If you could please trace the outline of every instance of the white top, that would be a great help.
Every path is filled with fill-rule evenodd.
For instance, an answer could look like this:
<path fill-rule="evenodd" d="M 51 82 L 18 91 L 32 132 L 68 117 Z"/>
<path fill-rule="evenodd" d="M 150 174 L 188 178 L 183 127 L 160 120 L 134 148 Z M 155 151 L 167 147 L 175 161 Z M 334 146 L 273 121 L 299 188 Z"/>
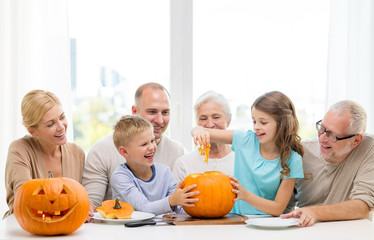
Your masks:
<path fill-rule="evenodd" d="M 233 176 L 234 172 L 234 167 L 235 153 L 232 151 L 227 155 L 222 158 L 208 158 L 208 165 L 203 160 L 204 157 L 200 155 L 198 149 L 193 151 L 186 154 L 182 156 L 177 159 L 174 166 L 173 173 L 178 182 L 182 180 L 190 174 L 195 173 L 203 173 L 207 171 L 219 171 L 228 175 Z"/>
<path fill-rule="evenodd" d="M 165 135 L 163 135 L 161 139 L 161 141 L 157 146 L 156 152 L 154 156 L 154 162 L 161 163 L 167 166 L 171 169 L 173 169 L 176 159 L 181 156 L 187 152 L 183 145 L 177 141 L 172 139 Z"/>
<path fill-rule="evenodd" d="M 110 182 L 110 178 L 115 169 L 121 164 L 126 162 L 126 159 L 121 155 L 120 155 L 113 142 L 113 135 L 109 134 L 95 143 L 87 155 L 83 173 L 82 183 L 88 193 L 91 202 L 97 206 L 101 205 L 102 201 L 112 199 L 112 188 Z M 181 144 L 165 135 L 163 135 L 160 143 L 158 144 L 154 158 L 154 162 L 162 163 L 172 167 L 176 159 L 180 156 L 184 154 L 185 150 Z"/>

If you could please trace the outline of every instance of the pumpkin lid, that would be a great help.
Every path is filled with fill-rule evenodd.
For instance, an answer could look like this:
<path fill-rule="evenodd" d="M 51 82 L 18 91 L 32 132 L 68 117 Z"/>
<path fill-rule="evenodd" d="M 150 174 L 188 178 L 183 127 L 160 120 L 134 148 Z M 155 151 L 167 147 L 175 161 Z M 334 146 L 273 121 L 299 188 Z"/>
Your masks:
<path fill-rule="evenodd" d="M 134 208 L 128 203 L 124 202 L 119 202 L 120 198 L 118 196 L 118 198 L 111 200 L 107 200 L 102 202 L 102 206 L 101 206 L 96 209 L 103 218 L 108 219 L 130 219 L 133 212 L 134 212 Z"/>

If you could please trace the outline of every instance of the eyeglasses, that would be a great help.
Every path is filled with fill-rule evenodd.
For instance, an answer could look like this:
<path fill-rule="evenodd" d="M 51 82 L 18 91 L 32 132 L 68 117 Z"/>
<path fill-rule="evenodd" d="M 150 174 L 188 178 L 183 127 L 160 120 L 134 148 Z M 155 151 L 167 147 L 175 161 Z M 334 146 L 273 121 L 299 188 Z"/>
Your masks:
<path fill-rule="evenodd" d="M 348 135 L 350 136 L 342 137 L 340 138 L 335 136 L 334 134 L 329 131 L 325 130 L 327 129 L 321 125 L 322 120 L 318 120 L 320 121 L 316 122 L 316 128 L 319 134 L 322 135 L 324 133 L 326 133 L 326 137 L 332 142 L 335 143 L 337 141 L 351 138 L 358 135 L 359 134 Z"/>

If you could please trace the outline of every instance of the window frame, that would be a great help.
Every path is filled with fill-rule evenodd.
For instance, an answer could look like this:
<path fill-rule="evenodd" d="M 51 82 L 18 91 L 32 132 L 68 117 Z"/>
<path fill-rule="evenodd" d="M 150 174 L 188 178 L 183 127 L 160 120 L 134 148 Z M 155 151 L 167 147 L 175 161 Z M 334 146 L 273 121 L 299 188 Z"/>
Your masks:
<path fill-rule="evenodd" d="M 193 39 L 192 35 L 193 25 L 193 20 L 192 16 L 193 12 L 193 0 L 170 0 L 170 90 L 172 110 L 171 112 L 170 131 L 170 137 L 178 141 L 183 144 L 187 151 L 191 151 L 193 147 L 190 131 L 193 125 L 193 94 L 192 81 L 192 57 L 193 47 L 192 43 Z"/>

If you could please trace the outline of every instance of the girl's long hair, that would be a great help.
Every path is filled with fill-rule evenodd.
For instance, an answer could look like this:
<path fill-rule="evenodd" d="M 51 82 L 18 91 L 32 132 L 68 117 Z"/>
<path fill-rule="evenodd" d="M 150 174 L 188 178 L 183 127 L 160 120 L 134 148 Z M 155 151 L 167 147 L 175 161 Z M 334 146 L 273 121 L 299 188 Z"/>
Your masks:
<path fill-rule="evenodd" d="M 278 91 L 273 91 L 264 94 L 256 99 L 251 108 L 251 109 L 255 108 L 260 111 L 264 112 L 270 115 L 275 119 L 277 124 L 276 145 L 280 151 L 281 166 L 283 170 L 281 172 L 281 178 L 288 175 L 290 173 L 290 169 L 287 164 L 291 154 L 291 150 L 293 150 L 303 157 L 304 151 L 302 144 L 300 136 L 298 135 L 299 127 L 298 119 L 297 118 L 295 108 L 292 102 L 289 97 L 282 93 Z"/>

